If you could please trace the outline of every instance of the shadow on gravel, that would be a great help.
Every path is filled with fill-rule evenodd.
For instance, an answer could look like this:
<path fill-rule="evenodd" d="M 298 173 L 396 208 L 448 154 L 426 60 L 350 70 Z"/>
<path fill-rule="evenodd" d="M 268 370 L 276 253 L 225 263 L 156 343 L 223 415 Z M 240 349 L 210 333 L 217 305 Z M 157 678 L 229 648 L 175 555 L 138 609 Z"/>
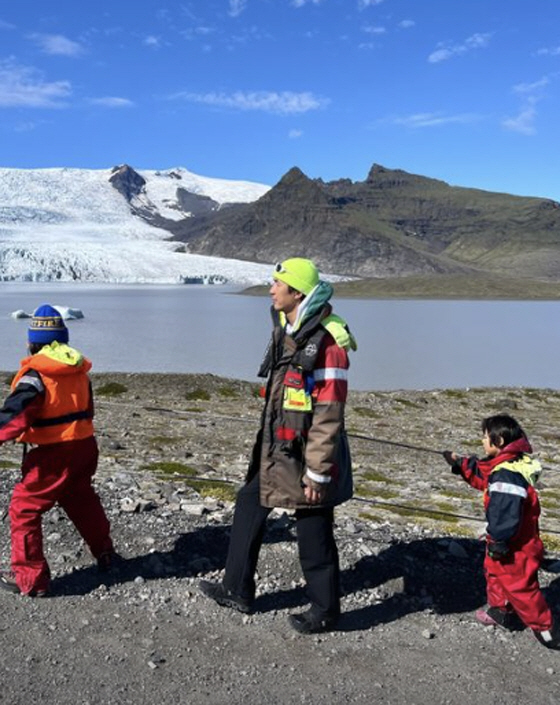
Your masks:
<path fill-rule="evenodd" d="M 357 631 L 392 622 L 405 615 L 430 609 L 439 614 L 473 612 L 486 603 L 483 569 L 484 544 L 477 540 L 441 537 L 409 541 L 397 541 L 377 555 L 367 555 L 341 573 L 342 595 L 354 595 L 358 604 L 363 594 L 364 606 L 344 612 L 337 629 L 341 631 Z M 108 586 L 132 582 L 140 578 L 144 581 L 169 578 L 198 577 L 224 568 L 229 540 L 229 526 L 212 526 L 204 525 L 179 537 L 169 552 L 154 552 L 139 556 L 121 559 L 109 574 L 100 574 L 95 566 L 79 569 L 53 580 L 52 595 L 86 595 L 103 584 Z M 255 603 L 255 613 L 301 607 L 307 603 L 304 589 L 298 586 L 259 596 Z M 273 525 L 266 533 L 264 544 L 295 541 L 290 525 Z M 543 590 L 552 608 L 560 604 L 560 576 Z M 282 574 L 286 566 L 274 564 L 273 569 L 287 586 L 292 578 Z M 292 563 L 298 560 L 292 555 Z"/>
<path fill-rule="evenodd" d="M 144 581 L 169 578 L 202 577 L 209 572 L 217 571 L 224 568 L 229 540 L 230 527 L 204 525 L 178 537 L 171 551 L 155 551 L 142 555 L 131 557 L 120 557 L 108 573 L 100 573 L 96 565 L 76 569 L 66 574 L 54 578 L 51 585 L 51 592 L 53 597 L 64 595 L 84 595 L 98 588 L 102 584 L 108 586 L 132 582 L 140 578 Z M 271 522 L 271 526 L 267 532 L 264 543 L 290 542 L 295 540 L 286 524 Z M 304 590 L 299 590 L 299 598 L 295 604 L 304 603 Z"/>

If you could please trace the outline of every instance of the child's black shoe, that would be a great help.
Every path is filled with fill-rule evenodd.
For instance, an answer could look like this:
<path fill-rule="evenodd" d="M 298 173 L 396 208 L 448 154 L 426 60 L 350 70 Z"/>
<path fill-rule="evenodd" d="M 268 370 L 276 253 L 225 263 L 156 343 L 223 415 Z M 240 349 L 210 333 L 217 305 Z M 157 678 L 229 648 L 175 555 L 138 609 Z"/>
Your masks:
<path fill-rule="evenodd" d="M 560 650 L 560 635 L 557 629 L 553 626 L 552 630 L 540 631 L 533 630 L 533 634 L 539 642 L 547 648 L 553 650 Z"/>

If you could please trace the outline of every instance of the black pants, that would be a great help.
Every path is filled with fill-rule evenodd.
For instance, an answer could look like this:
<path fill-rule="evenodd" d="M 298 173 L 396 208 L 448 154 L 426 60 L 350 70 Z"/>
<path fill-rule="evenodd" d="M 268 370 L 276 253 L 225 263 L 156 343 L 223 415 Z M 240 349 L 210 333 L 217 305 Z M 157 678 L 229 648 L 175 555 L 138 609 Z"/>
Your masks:
<path fill-rule="evenodd" d="M 339 566 L 338 553 L 333 532 L 333 508 L 320 508 L 298 509 L 295 513 L 298 545 L 301 568 L 307 585 L 307 591 L 313 613 L 322 618 L 338 617 L 340 613 Z M 259 495 L 259 476 L 258 474 L 238 492 L 223 583 L 226 588 L 236 594 L 249 599 L 253 599 L 255 592 L 255 574 L 266 525 L 266 520 L 272 509 L 261 506 Z"/>

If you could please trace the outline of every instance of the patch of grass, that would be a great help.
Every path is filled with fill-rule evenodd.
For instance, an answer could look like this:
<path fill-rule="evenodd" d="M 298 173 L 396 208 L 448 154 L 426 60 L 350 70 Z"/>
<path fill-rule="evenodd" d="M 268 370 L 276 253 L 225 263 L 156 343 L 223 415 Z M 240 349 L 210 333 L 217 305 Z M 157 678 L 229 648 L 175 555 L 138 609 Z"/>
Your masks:
<path fill-rule="evenodd" d="M 405 517 L 414 517 L 416 520 L 428 518 L 439 522 L 454 524 L 458 523 L 458 518 L 454 517 L 446 516 L 439 511 L 428 509 L 424 507 L 415 507 L 414 505 L 406 506 L 392 506 L 383 506 L 383 510 Z"/>
<path fill-rule="evenodd" d="M 438 490 L 438 493 L 443 496 L 453 499 L 466 500 L 470 500 L 470 493 L 466 492 L 455 491 L 453 490 L 444 489 L 442 490 Z"/>
<path fill-rule="evenodd" d="M 179 462 L 163 461 L 150 463 L 145 469 L 161 474 L 166 475 L 196 476 L 199 472 L 191 466 Z"/>
<path fill-rule="evenodd" d="M 180 439 L 170 437 L 162 436 L 156 436 L 149 439 L 149 444 L 158 446 L 165 445 L 170 445 L 180 441 Z"/>
<path fill-rule="evenodd" d="M 543 497 L 541 496 L 540 500 L 540 504 L 542 508 L 552 510 L 556 509 L 560 509 L 558 502 L 558 499 L 550 497 Z"/>
<path fill-rule="evenodd" d="M 411 400 L 403 398 L 395 398 L 394 401 L 404 406 L 411 408 L 420 408 L 421 405 Z"/>
<path fill-rule="evenodd" d="M 390 483 L 391 481 L 390 479 L 381 473 L 374 470 L 369 470 L 362 473 L 360 473 L 360 477 L 363 481 L 367 481 L 383 483 Z"/>
<path fill-rule="evenodd" d="M 225 398 L 239 398 L 239 393 L 233 387 L 229 386 L 223 386 L 218 389 L 219 395 Z"/>
<path fill-rule="evenodd" d="M 552 553 L 560 553 L 560 537 L 544 533 L 540 535 L 544 544 L 545 550 Z"/>
<path fill-rule="evenodd" d="M 373 410 L 366 407 L 353 407 L 351 410 L 358 415 L 363 417 L 374 418 L 380 418 L 381 414 Z"/>
<path fill-rule="evenodd" d="M 0 460 L 0 469 L 7 469 L 18 468 L 19 464 L 16 463 L 11 461 L 5 460 Z"/>
<path fill-rule="evenodd" d="M 447 389 L 442 392 L 442 394 L 449 398 L 458 400 L 467 398 L 466 392 L 462 390 L 452 389 Z"/>
<path fill-rule="evenodd" d="M 185 399 L 192 401 L 208 401 L 212 398 L 210 394 L 207 390 L 200 388 L 196 388 L 185 393 Z"/>
<path fill-rule="evenodd" d="M 363 485 L 357 485 L 355 489 L 356 491 L 356 495 L 361 497 L 368 498 L 376 498 L 388 500 L 397 498 L 399 495 L 398 493 L 387 489 L 381 488 L 374 488 L 376 489 L 369 488 Z"/>
<path fill-rule="evenodd" d="M 235 501 L 237 492 L 234 486 L 224 483 L 207 480 L 192 480 L 184 483 L 186 486 L 191 488 L 198 492 L 202 497 L 210 497 L 224 501 Z"/>
<path fill-rule="evenodd" d="M 358 515 L 359 518 L 366 521 L 371 521 L 378 522 L 383 520 L 383 517 L 380 516 L 370 512 L 360 512 Z"/>
<path fill-rule="evenodd" d="M 443 512 L 450 513 L 454 513 L 457 511 L 455 505 L 449 502 L 441 501 L 435 502 L 435 504 L 437 509 Z"/>
<path fill-rule="evenodd" d="M 124 385 L 120 383 L 116 382 L 109 382 L 95 389 L 95 394 L 102 396 L 117 396 L 127 392 L 128 388 Z"/>

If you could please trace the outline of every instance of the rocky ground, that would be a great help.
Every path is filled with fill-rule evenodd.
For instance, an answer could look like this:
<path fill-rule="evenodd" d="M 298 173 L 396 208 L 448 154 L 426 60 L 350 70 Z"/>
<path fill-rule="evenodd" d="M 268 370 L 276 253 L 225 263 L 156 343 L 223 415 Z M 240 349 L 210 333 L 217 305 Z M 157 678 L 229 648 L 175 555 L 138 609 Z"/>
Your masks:
<path fill-rule="evenodd" d="M 54 508 L 44 519 L 45 545 L 53 574 L 52 597 L 40 600 L 0 593 L 1 702 L 17 705 L 34 701 L 118 705 L 153 703 L 378 703 L 392 705 L 558 703 L 560 653 L 544 650 L 526 629 L 507 634 L 476 624 L 472 612 L 484 604 L 481 496 L 452 474 L 438 452 L 448 447 L 462 453 L 480 452 L 479 425 L 482 416 L 507 410 L 522 422 L 545 469 L 541 483 L 542 528 L 549 555 L 540 577 L 550 603 L 560 612 L 560 477 L 560 393 L 551 390 L 495 389 L 368 393 L 352 392 L 346 417 L 356 469 L 356 498 L 337 511 L 337 536 L 341 558 L 344 615 L 336 632 L 306 638 L 291 631 L 285 617 L 305 604 L 291 515 L 273 513 L 259 565 L 259 591 L 254 615 L 246 616 L 219 607 L 197 593 L 198 579 L 219 579 L 223 568 L 235 489 L 242 481 L 261 407 L 254 385 L 205 375 L 144 375 L 106 374 L 93 376 L 101 457 L 97 485 L 111 521 L 115 541 L 124 560 L 110 576 L 100 575 L 64 514 Z M 0 450 L 0 501 L 4 510 L 17 477 L 21 449 L 9 443 Z M 9 527 L 7 518 L 0 528 L 2 569 L 9 567 Z M 0 374 L 2 397 L 8 390 L 9 373 Z"/>

